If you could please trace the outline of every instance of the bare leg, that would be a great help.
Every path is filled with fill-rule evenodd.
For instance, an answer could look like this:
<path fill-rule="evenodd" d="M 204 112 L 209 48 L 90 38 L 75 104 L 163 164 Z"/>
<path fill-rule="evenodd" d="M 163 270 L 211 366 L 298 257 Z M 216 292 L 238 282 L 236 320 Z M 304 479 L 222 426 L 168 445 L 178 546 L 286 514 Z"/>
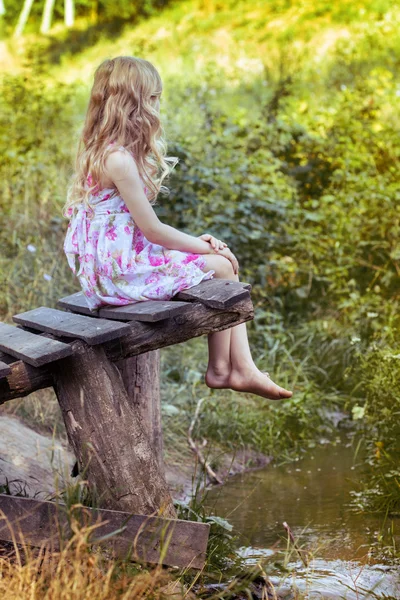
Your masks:
<path fill-rule="evenodd" d="M 209 361 L 205 380 L 207 385 L 212 388 L 229 388 L 234 390 L 252 393 L 270 399 L 277 399 L 288 398 L 292 396 L 292 392 L 284 389 L 274 383 L 267 374 L 260 371 L 254 363 L 248 341 L 246 324 L 242 323 L 226 330 L 209 334 L 208 338 L 209 356 Z M 238 276 L 234 274 L 229 262 L 224 257 L 213 255 L 207 255 L 207 263 L 206 270 L 215 269 L 215 277 L 239 281 Z"/>

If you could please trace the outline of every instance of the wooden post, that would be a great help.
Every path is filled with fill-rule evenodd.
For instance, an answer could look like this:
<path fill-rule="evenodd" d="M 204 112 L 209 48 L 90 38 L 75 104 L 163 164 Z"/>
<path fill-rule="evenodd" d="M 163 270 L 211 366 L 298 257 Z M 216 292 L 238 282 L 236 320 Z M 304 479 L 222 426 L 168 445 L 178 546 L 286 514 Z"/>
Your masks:
<path fill-rule="evenodd" d="M 106 356 L 104 348 L 100 346 L 88 346 L 84 341 L 76 341 L 74 345 L 75 351 L 73 355 L 57 361 L 53 365 L 54 387 L 62 412 L 69 440 L 72 446 L 80 468 L 89 482 L 89 486 L 96 489 L 101 496 L 100 502 L 101 508 L 119 510 L 147 515 L 156 513 L 169 517 L 176 517 L 171 497 L 163 474 L 160 470 L 138 412 L 129 400 L 119 371 Z"/>
<path fill-rule="evenodd" d="M 163 441 L 161 411 L 160 386 L 160 350 L 155 350 L 140 355 L 115 362 L 121 374 L 130 403 L 134 411 L 140 415 L 143 426 L 148 436 L 149 441 L 159 466 L 160 471 L 164 474 L 165 470 L 163 458 Z"/>

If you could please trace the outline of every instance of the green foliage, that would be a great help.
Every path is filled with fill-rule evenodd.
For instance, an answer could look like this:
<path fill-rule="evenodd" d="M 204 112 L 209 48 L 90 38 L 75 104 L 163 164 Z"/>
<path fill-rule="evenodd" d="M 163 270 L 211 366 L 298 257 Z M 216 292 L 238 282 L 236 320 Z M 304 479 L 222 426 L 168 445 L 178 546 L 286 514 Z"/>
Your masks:
<path fill-rule="evenodd" d="M 209 543 L 207 549 L 207 562 L 206 571 L 222 573 L 229 568 L 235 568 L 240 564 L 240 559 L 235 551 L 235 543 L 236 537 L 232 532 L 233 526 L 226 520 L 220 517 L 209 514 L 209 510 L 206 506 L 207 493 L 201 494 L 198 489 L 188 502 L 179 501 L 175 501 L 178 518 L 198 522 L 206 523 L 210 525 Z"/>
<path fill-rule="evenodd" d="M 57 80 L 79 78 L 106 56 L 129 50 L 154 62 L 164 77 L 162 111 L 171 141 L 170 153 L 180 157 L 180 164 L 170 181 L 171 195 L 159 198 L 158 213 L 164 221 L 197 235 L 209 230 L 228 243 L 239 259 L 242 280 L 250 281 L 257 317 L 249 327 L 255 362 L 283 385 L 294 386 L 295 396 L 288 402 L 272 404 L 229 393 L 211 393 L 199 384 L 207 362 L 194 344 L 172 350 L 173 362 L 164 361 L 165 397 L 171 431 L 182 438 L 199 395 L 209 394 L 207 411 L 203 414 L 197 434 L 228 446 L 247 445 L 286 456 L 312 444 L 318 436 L 330 434 L 327 409 L 348 409 L 368 440 L 371 456 L 381 442 L 380 457 L 370 461 L 371 488 L 384 489 L 381 506 L 397 512 L 398 431 L 392 421 L 398 402 L 396 336 L 399 330 L 400 223 L 398 173 L 400 153 L 399 132 L 399 9 L 386 0 L 363 2 L 315 0 L 295 5 L 277 0 L 270 2 L 178 3 L 115 40 L 116 32 L 81 54 L 82 41 L 63 33 L 62 44 L 40 53 L 41 72 L 29 78 L 5 76 L 1 84 L 1 208 L 0 309 L 4 318 L 41 304 L 54 305 L 57 298 L 77 288 L 61 252 L 66 223 L 60 218 L 74 147 L 88 92 L 87 84 L 57 84 Z M 113 18 L 114 10 L 125 19 L 124 5 L 104 3 L 104 19 Z M 44 61 L 55 59 L 63 65 L 49 70 Z M 137 4 L 131 9 L 147 11 L 157 4 Z M 356 360 L 356 350 L 364 359 Z"/>
<path fill-rule="evenodd" d="M 0 310 L 6 317 L 34 305 L 40 305 L 46 302 L 55 303 L 61 290 L 52 286 L 53 279 L 68 271 L 61 258 L 62 254 L 62 241 L 65 225 L 60 208 L 65 199 L 68 177 L 72 171 L 71 150 L 75 128 L 72 107 L 74 97 L 71 90 L 61 85 L 48 85 L 41 77 L 5 76 L 1 82 L 0 117 L 0 150 L 1 160 L 0 171 L 2 182 L 0 197 L 0 243 L 2 250 L 0 260 Z"/>
<path fill-rule="evenodd" d="M 107 0 L 75 0 L 74 3 L 76 17 L 89 19 L 93 22 L 103 24 L 115 20 L 131 20 L 136 17 L 141 16 L 151 16 L 167 4 L 168 0 L 138 0 L 134 3 L 127 0 L 115 0 L 111 2 Z M 6 32 L 11 30 L 16 24 L 22 8 L 22 3 L 15 0 L 5 0 L 6 13 L 3 17 L 6 27 Z M 43 2 L 33 3 L 31 11 L 29 24 L 32 30 L 38 32 L 44 6 L 44 0 Z M 64 3 L 60 0 L 56 0 L 54 7 L 53 19 L 56 22 L 64 19 Z"/>
<path fill-rule="evenodd" d="M 375 345 L 365 354 L 360 355 L 358 372 L 366 395 L 364 404 L 353 406 L 353 416 L 361 421 L 367 454 L 366 469 L 366 479 L 362 490 L 355 494 L 355 502 L 358 506 L 373 511 L 382 511 L 392 515 L 400 515 L 400 467 L 399 463 L 400 449 L 400 359 L 399 346 L 395 345 L 380 347 Z"/>

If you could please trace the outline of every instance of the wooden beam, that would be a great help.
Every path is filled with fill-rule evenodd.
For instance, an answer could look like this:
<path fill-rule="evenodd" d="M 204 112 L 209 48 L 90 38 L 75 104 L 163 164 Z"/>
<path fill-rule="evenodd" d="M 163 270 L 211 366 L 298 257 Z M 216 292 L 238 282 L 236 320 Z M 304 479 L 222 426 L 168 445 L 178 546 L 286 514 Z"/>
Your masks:
<path fill-rule="evenodd" d="M 7 401 L 26 396 L 37 390 L 49 387 L 53 385 L 53 380 L 51 372 L 46 365 L 41 367 L 34 367 L 21 360 L 18 360 L 9 365 L 11 369 L 11 373 L 5 378 L 0 380 L 0 405 Z"/>
<path fill-rule="evenodd" d="M 132 323 L 132 329 L 130 335 L 122 336 L 119 340 L 107 342 L 104 347 L 108 357 L 113 361 L 130 356 L 133 356 L 156 349 L 183 342 L 189 339 L 217 331 L 223 330 L 252 319 L 254 315 L 254 311 L 250 296 L 247 297 L 228 309 L 217 310 L 198 303 L 192 303 L 192 310 L 167 320 L 153 324 L 143 323 Z"/>
<path fill-rule="evenodd" d="M 134 356 L 173 344 L 184 342 L 194 337 L 229 328 L 243 322 L 253 319 L 253 306 L 250 297 L 225 310 L 215 310 L 198 303 L 191 303 L 192 310 L 188 313 L 155 323 L 130 322 L 130 333 L 113 342 L 107 342 L 104 347 L 108 358 L 115 361 Z M 52 385 L 51 371 L 45 367 L 35 368 L 18 361 L 10 365 L 12 372 L 6 380 L 0 380 L 0 404 L 12 399 L 26 396 L 34 391 Z M 52 339 L 51 334 L 40 334 L 44 337 Z M 76 342 L 70 342 L 73 352 Z M 0 355 L 1 360 L 4 360 L 4 355 Z"/>
<path fill-rule="evenodd" d="M 99 543 L 113 550 L 116 556 L 125 557 L 130 553 L 130 558 L 141 562 L 160 563 L 169 566 L 200 569 L 204 566 L 210 526 L 208 524 L 164 518 L 136 515 L 126 512 L 77 506 L 70 510 L 70 514 L 83 526 L 98 524 L 88 537 L 89 544 Z M 67 510 L 65 504 L 0 494 L 0 539 L 12 542 L 14 532 L 16 542 L 36 546 L 46 546 L 54 550 L 60 550 L 60 530 L 65 539 L 69 539 L 72 534 L 67 517 Z M 95 542 L 104 536 L 121 531 L 103 542 Z"/>
<path fill-rule="evenodd" d="M 14 322 L 29 328 L 43 332 L 50 333 L 58 337 L 80 339 L 91 345 L 101 344 L 109 340 L 117 338 L 124 334 L 129 333 L 130 329 L 129 324 L 118 323 L 102 319 L 93 319 L 88 317 L 54 309 L 45 307 L 41 307 L 13 316 Z"/>
<path fill-rule="evenodd" d="M 5 362 L 0 361 L 0 379 L 1 379 L 8 376 L 11 372 L 11 369 L 8 364 L 4 363 Z"/>
<path fill-rule="evenodd" d="M 9 354 L 19 359 L 23 360 L 32 366 L 39 367 L 50 362 L 55 361 L 72 353 L 72 348 L 68 345 L 56 340 L 51 340 L 23 330 L 12 325 L 0 323 L 0 349 Z"/>
<path fill-rule="evenodd" d="M 9 365 L 17 360 L 19 360 L 12 356 L 1 350 L 0 351 L 0 360 L 6 364 Z"/>

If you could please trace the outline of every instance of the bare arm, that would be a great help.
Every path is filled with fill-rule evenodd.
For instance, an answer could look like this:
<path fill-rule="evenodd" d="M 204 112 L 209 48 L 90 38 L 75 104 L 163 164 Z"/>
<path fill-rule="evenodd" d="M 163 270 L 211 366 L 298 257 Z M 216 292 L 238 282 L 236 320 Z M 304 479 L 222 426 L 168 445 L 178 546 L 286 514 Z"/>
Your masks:
<path fill-rule="evenodd" d="M 113 182 L 119 191 L 133 219 L 148 240 L 153 243 L 158 244 L 170 249 L 201 254 L 214 254 L 213 248 L 208 242 L 180 231 L 160 221 L 153 208 L 146 197 L 135 161 L 129 153 L 121 151 L 117 151 L 110 154 L 107 158 L 105 167 L 107 175 Z"/>

